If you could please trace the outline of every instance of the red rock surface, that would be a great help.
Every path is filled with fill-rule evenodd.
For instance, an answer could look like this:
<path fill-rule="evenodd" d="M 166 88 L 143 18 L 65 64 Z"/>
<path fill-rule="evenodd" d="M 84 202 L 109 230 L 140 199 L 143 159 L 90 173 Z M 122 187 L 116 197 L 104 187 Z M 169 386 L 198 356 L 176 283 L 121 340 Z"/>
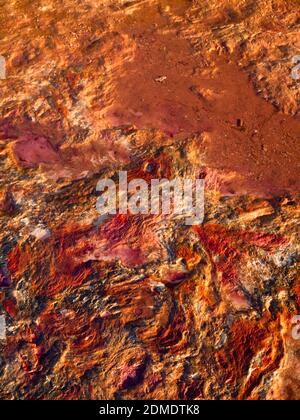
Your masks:
<path fill-rule="evenodd" d="M 0 52 L 6 59 L 6 79 L 0 81 L 0 242 L 0 314 L 6 318 L 6 340 L 0 340 L 0 399 L 7 399 L 300 399 L 300 341 L 293 337 L 293 317 L 300 314 L 299 253 L 299 120 L 300 81 L 291 77 L 293 57 L 300 54 L 299 18 L 300 4 L 298 0 L 215 0 L 205 1 L 171 0 L 128 1 L 116 0 L 17 0 L 0 4 Z M 98 180 L 105 177 L 117 180 L 120 170 L 128 172 L 128 179 L 142 178 L 149 183 L 154 178 L 190 177 L 205 179 L 205 220 L 202 226 L 186 227 L 182 218 L 160 215 L 116 215 L 100 221 L 96 208 Z"/>

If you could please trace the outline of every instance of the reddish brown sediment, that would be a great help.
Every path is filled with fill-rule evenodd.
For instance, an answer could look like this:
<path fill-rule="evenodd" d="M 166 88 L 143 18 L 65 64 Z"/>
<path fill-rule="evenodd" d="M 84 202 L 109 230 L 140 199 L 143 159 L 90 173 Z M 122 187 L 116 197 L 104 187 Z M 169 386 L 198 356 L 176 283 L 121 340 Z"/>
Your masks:
<path fill-rule="evenodd" d="M 15 202 L 13 194 L 7 189 L 4 189 L 4 191 L 0 193 L 0 213 L 2 213 L 4 215 L 10 215 L 14 214 L 17 210 L 17 206 Z"/>
<path fill-rule="evenodd" d="M 6 316 L 6 340 L 0 340 L 0 399 L 158 399 L 297 400 L 300 396 L 300 342 L 295 335 L 293 319 L 300 311 L 299 258 L 299 120 L 300 81 L 292 79 L 293 57 L 300 54 L 299 1 L 269 0 L 216 1 L 160 0 L 74 0 L 33 2 L 23 0 L 2 4 L 0 12 L 0 53 L 5 57 L 7 78 L 0 81 L 0 315 Z M 143 178 L 150 189 L 151 179 L 197 178 L 205 180 L 205 216 L 202 226 L 187 227 L 183 215 L 119 214 L 99 218 L 96 185 L 101 178 L 114 180 L 118 191 L 120 171 L 127 171 L 128 182 Z"/>
<path fill-rule="evenodd" d="M 17 142 L 12 146 L 12 150 L 14 157 L 19 165 L 26 168 L 35 167 L 39 166 L 41 164 L 46 163 L 51 165 L 59 161 L 59 156 L 57 152 L 48 140 L 42 137 L 33 137 L 25 136 L 17 140 Z"/>
<path fill-rule="evenodd" d="M 247 251 L 253 247 L 257 247 L 269 253 L 275 252 L 279 248 L 285 248 L 288 244 L 288 240 L 279 236 L 256 232 L 233 231 L 229 231 L 224 227 L 216 225 L 206 225 L 203 227 L 196 227 L 195 229 L 199 236 L 201 243 L 206 249 L 213 261 L 217 273 L 220 273 L 219 281 L 221 290 L 224 294 L 224 298 L 236 309 L 244 310 L 250 308 L 250 303 L 246 296 L 245 291 L 243 293 L 243 275 L 240 268 L 244 264 L 251 258 Z"/>

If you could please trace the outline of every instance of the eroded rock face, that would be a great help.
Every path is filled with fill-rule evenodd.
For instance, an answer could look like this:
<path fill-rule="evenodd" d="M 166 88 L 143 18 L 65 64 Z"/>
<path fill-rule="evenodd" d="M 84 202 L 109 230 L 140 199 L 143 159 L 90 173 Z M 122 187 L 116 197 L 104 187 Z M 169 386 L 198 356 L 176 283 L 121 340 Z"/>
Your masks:
<path fill-rule="evenodd" d="M 0 398 L 32 399 L 300 399 L 300 343 L 295 326 L 295 316 L 300 315 L 300 284 L 298 271 L 299 169 L 299 80 L 291 77 L 293 59 L 300 51 L 298 0 L 223 1 L 153 0 L 147 2 L 112 0 L 65 0 L 59 6 L 52 0 L 40 2 L 6 2 L 1 8 L 1 52 L 6 60 L 6 79 L 0 81 L 0 174 L 1 184 L 0 211 L 0 312 L 6 314 L 6 341 L 1 340 Z M 109 178 L 118 182 L 118 171 L 127 171 L 128 180 L 174 179 L 178 176 L 205 180 L 205 219 L 201 226 L 185 226 L 184 218 L 160 214 L 150 215 L 118 214 L 100 218 L 96 208 L 98 179 Z"/>

